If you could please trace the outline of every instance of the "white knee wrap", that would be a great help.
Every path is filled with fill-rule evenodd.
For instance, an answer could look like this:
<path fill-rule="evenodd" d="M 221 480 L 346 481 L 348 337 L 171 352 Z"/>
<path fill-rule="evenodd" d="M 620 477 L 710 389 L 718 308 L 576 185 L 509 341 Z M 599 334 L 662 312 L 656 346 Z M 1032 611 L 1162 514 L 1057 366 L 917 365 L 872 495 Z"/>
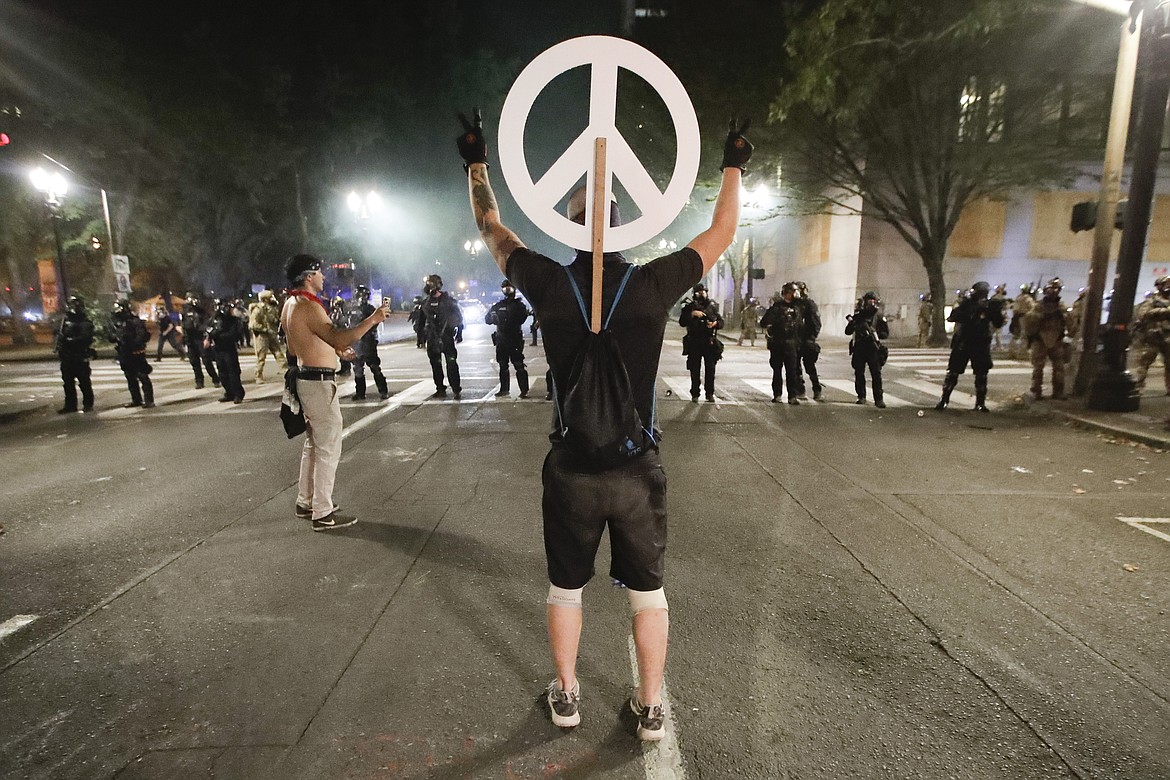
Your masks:
<path fill-rule="evenodd" d="M 573 589 L 564 589 L 550 584 L 547 600 L 548 605 L 565 607 L 582 608 L 582 600 L 583 588 Z"/>
<path fill-rule="evenodd" d="M 641 612 L 652 609 L 669 609 L 667 600 L 663 588 L 651 591 L 636 591 L 631 589 L 627 590 L 632 613 L 636 615 Z"/>

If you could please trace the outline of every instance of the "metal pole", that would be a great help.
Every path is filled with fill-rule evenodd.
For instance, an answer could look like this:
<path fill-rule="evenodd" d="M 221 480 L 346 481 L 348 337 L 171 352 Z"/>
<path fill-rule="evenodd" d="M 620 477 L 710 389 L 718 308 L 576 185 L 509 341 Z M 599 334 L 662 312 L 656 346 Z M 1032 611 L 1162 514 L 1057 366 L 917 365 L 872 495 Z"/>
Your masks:
<path fill-rule="evenodd" d="M 1138 52 L 1141 33 L 1142 14 L 1139 14 L 1132 27 L 1129 18 L 1121 25 L 1121 40 L 1118 58 L 1104 164 L 1094 232 L 1094 241 L 1082 322 L 1082 348 L 1077 374 L 1074 381 L 1074 394 L 1081 395 L 1086 393 L 1100 363 L 1097 347 L 1103 300 L 1110 256 L 1130 119 Z"/>
<path fill-rule="evenodd" d="M 59 272 L 59 277 L 61 292 L 61 298 L 58 305 L 62 310 L 69 294 L 65 262 L 65 255 L 59 225 L 59 205 L 49 204 L 51 220 L 54 234 Z"/>
<path fill-rule="evenodd" d="M 1126 370 L 1130 320 L 1150 223 L 1165 116 L 1170 95 L 1170 38 L 1167 34 L 1167 13 L 1165 9 L 1153 8 L 1144 18 L 1148 21 L 1141 59 L 1143 72 L 1129 202 L 1114 283 L 1114 290 L 1108 324 L 1104 337 L 1104 351 L 1102 365 L 1090 388 L 1088 403 L 1090 408 L 1107 411 L 1136 411 L 1139 407 L 1139 397 L 1133 380 Z"/>
<path fill-rule="evenodd" d="M 749 299 L 754 295 L 753 278 L 752 273 L 754 265 L 754 244 L 755 230 L 752 226 L 748 231 L 747 271 L 747 277 L 746 294 Z"/>

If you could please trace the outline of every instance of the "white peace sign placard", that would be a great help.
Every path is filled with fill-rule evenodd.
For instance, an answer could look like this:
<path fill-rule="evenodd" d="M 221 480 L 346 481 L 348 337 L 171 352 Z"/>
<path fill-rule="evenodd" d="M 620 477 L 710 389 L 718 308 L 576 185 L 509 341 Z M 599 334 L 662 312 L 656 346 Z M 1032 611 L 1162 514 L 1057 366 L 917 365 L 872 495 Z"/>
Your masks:
<path fill-rule="evenodd" d="M 513 198 L 532 222 L 552 238 L 571 247 L 587 250 L 592 247 L 588 226 L 572 222 L 555 207 L 585 173 L 588 187 L 587 202 L 592 202 L 594 138 L 605 137 L 608 149 L 604 187 L 607 200 L 616 175 L 642 214 L 627 224 L 604 231 L 605 252 L 621 251 L 645 242 L 667 228 L 687 203 L 697 175 L 700 152 L 700 135 L 695 111 L 683 84 L 662 60 L 644 48 L 628 40 L 605 36 L 584 36 L 559 43 L 536 57 L 521 73 L 506 97 L 499 125 L 499 155 L 502 172 Z M 557 75 L 582 65 L 591 65 L 589 126 L 538 181 L 533 181 L 524 152 L 524 132 L 529 114 L 539 94 Z M 657 91 L 669 111 L 677 135 L 675 170 L 664 193 L 660 190 L 616 127 L 617 85 L 619 67 L 635 73 Z"/>

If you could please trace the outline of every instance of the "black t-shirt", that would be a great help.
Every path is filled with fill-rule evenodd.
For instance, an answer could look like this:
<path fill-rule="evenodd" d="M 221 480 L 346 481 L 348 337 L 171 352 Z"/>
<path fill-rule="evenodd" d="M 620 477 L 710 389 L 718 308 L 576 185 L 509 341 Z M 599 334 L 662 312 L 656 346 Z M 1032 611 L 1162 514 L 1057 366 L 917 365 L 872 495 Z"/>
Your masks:
<path fill-rule="evenodd" d="M 638 412 L 645 426 L 651 424 L 655 382 L 669 310 L 702 277 L 702 258 L 692 249 L 688 247 L 634 268 L 609 325 L 619 347 L 628 372 Z M 523 247 L 509 256 L 506 268 L 508 278 L 533 306 L 540 320 L 546 355 L 558 389 L 566 386 L 576 352 L 588 329 L 562 265 Z M 608 256 L 603 267 L 603 317 L 607 315 L 621 280 L 630 264 L 626 261 Z M 588 312 L 591 308 L 592 268 L 591 255 L 579 255 L 569 267 L 579 287 Z"/>

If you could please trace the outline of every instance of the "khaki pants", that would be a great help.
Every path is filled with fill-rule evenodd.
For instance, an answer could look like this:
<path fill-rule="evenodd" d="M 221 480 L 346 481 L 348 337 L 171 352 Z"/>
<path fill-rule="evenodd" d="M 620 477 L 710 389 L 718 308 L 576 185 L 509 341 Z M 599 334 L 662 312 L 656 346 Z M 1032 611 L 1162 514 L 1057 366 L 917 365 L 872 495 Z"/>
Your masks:
<path fill-rule="evenodd" d="M 288 369 L 287 360 L 284 352 L 277 338 L 273 335 L 254 332 L 254 343 L 256 359 L 256 369 L 255 378 L 257 382 L 264 382 L 264 370 L 267 356 L 270 352 L 275 360 L 282 376 Z"/>
<path fill-rule="evenodd" d="M 1149 370 L 1160 354 L 1163 358 L 1166 390 L 1170 395 L 1170 346 L 1164 344 L 1154 345 L 1143 343 L 1131 351 L 1135 358 L 1135 366 L 1132 373 L 1139 389 L 1144 387 Z"/>
<path fill-rule="evenodd" d="M 343 423 L 336 382 L 298 379 L 297 390 L 307 423 L 306 439 L 302 453 L 299 475 L 297 505 L 312 507 L 313 520 L 324 518 L 332 512 L 334 504 L 332 497 L 337 467 L 341 456 Z"/>
<path fill-rule="evenodd" d="M 1042 395 L 1043 375 L 1046 362 L 1052 362 L 1052 376 L 1053 396 L 1059 398 L 1064 395 L 1065 376 L 1064 369 L 1064 343 L 1058 342 L 1053 348 L 1046 347 L 1042 339 L 1038 339 L 1030 346 L 1030 356 L 1033 369 L 1032 378 L 1032 392 L 1039 399 Z"/>

